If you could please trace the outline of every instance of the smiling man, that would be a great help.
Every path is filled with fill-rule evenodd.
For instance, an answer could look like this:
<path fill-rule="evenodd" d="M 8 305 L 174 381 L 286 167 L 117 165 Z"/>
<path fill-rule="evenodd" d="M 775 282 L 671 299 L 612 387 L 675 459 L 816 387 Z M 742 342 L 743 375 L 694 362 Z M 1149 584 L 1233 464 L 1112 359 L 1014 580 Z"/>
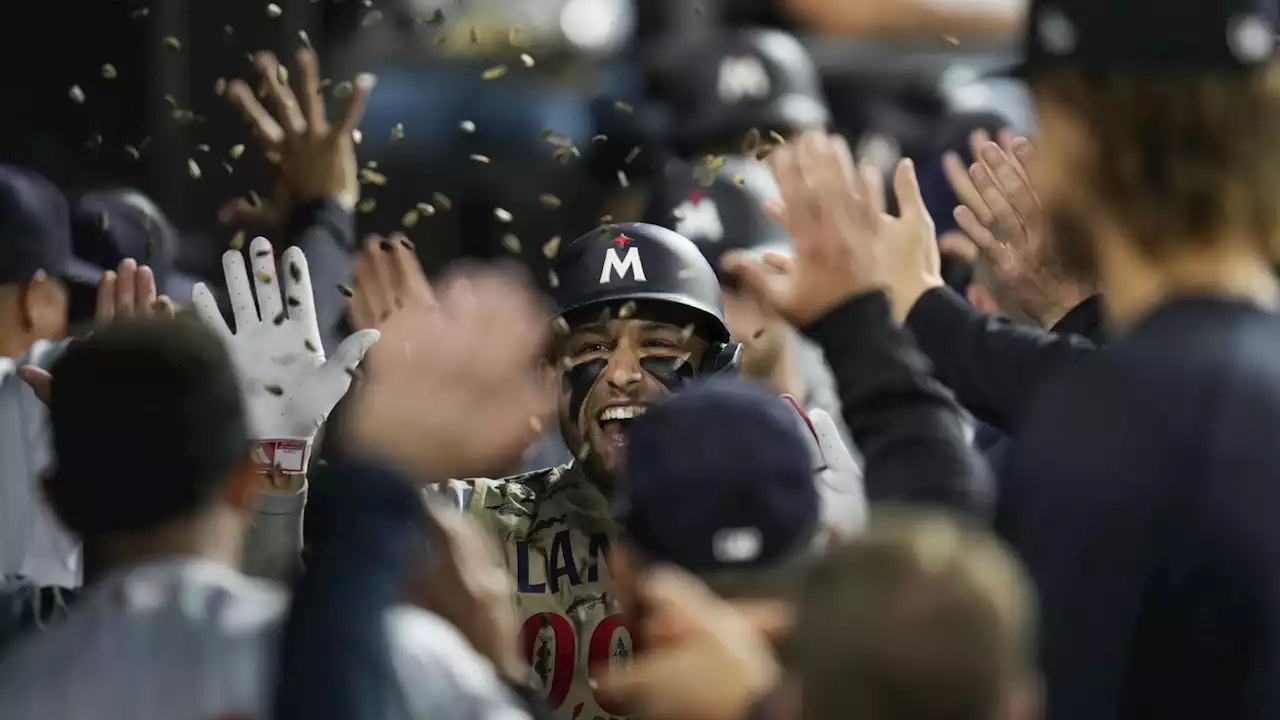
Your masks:
<path fill-rule="evenodd" d="M 448 484 L 469 515 L 499 541 L 514 575 L 521 620 L 520 651 L 533 670 L 549 705 L 563 718 L 606 718 L 624 715 L 625 710 L 593 690 L 588 680 L 599 667 L 628 660 L 633 641 L 614 600 L 605 555 L 617 532 L 612 510 L 615 482 L 626 462 L 628 424 L 652 403 L 694 377 L 737 372 L 742 349 L 730 340 L 716 275 L 695 244 L 669 229 L 638 223 L 603 226 L 571 243 L 556 260 L 550 285 L 559 310 L 554 358 L 561 381 L 559 420 L 563 437 L 577 459 L 569 464 L 502 479 L 472 479 Z"/>

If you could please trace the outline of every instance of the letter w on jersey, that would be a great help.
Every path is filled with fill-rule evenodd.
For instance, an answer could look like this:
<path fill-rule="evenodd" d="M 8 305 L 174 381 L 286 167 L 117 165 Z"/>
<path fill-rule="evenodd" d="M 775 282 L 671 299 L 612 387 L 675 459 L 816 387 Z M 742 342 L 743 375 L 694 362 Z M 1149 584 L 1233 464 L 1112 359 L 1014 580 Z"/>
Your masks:
<path fill-rule="evenodd" d="M 619 255 L 617 248 L 609 247 L 607 250 L 599 281 L 600 285 L 609 283 L 615 274 L 619 279 L 626 278 L 629 274 L 634 282 L 646 282 L 647 280 L 640 256 L 637 248 L 633 246 L 626 249 L 625 255 Z"/>
<path fill-rule="evenodd" d="M 717 93 L 721 100 L 727 104 L 737 103 L 746 98 L 757 100 L 767 99 L 771 91 L 771 85 L 768 73 L 759 59 L 753 55 L 731 55 L 723 59 L 718 72 Z"/>

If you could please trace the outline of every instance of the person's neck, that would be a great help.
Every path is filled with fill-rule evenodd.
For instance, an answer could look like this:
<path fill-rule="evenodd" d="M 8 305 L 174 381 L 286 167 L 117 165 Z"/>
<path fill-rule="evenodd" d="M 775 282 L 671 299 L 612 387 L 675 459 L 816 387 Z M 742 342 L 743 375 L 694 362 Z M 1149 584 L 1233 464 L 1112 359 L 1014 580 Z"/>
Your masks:
<path fill-rule="evenodd" d="M 147 531 L 86 539 L 83 545 L 83 565 L 84 583 L 88 585 L 117 570 L 144 565 L 169 559 L 184 558 L 210 561 L 233 568 L 239 568 L 243 546 L 243 532 L 237 530 L 227 518 L 209 517 L 193 521 L 189 520 Z"/>
<path fill-rule="evenodd" d="M 1138 256 L 1127 241 L 1100 243 L 1099 277 L 1109 325 L 1113 331 L 1123 331 L 1172 298 L 1198 294 L 1210 294 L 1245 300 L 1263 307 L 1276 307 L 1280 298 L 1280 291 L 1268 257 L 1244 244 L 1227 242 L 1182 251 L 1156 262 Z"/>

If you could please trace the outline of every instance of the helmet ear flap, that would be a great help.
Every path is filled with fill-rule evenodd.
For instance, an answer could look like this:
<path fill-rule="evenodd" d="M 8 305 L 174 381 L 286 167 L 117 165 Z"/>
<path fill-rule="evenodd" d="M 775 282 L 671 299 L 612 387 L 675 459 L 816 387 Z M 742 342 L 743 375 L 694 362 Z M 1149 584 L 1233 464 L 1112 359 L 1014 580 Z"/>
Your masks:
<path fill-rule="evenodd" d="M 736 374 L 741 366 L 743 347 L 742 343 L 730 342 L 726 343 L 713 344 L 699 366 L 699 376 L 704 377 L 715 375 L 727 375 Z"/>

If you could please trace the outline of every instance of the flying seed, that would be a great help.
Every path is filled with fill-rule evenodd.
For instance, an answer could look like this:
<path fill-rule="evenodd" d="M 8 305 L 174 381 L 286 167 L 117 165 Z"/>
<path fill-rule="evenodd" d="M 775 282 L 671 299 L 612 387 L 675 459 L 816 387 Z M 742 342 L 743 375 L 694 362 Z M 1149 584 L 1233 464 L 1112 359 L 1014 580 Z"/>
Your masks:
<path fill-rule="evenodd" d="M 622 305 L 618 312 L 618 318 L 625 319 L 634 315 L 636 308 L 636 303 L 633 301 L 628 301 Z"/>
<path fill-rule="evenodd" d="M 201 170 L 195 160 L 190 158 L 187 160 L 187 164 L 189 175 L 194 179 L 199 179 L 201 176 Z"/>
<path fill-rule="evenodd" d="M 168 48 L 174 51 L 181 51 L 181 42 L 175 36 L 166 36 L 163 40 L 163 44 Z"/>
<path fill-rule="evenodd" d="M 254 257 L 265 257 L 271 254 L 271 250 L 265 249 L 261 249 L 254 252 Z"/>
<path fill-rule="evenodd" d="M 383 17 L 383 13 L 378 10 L 373 10 L 364 16 L 361 20 L 360 24 L 361 28 L 367 28 L 380 22 Z"/>
<path fill-rule="evenodd" d="M 744 184 L 745 180 L 741 174 L 735 173 L 732 177 L 733 182 L 737 185 L 741 186 Z"/>
<path fill-rule="evenodd" d="M 279 5 L 270 2 L 266 7 L 266 14 L 272 18 L 277 18 L 281 16 L 282 10 Z"/>
<path fill-rule="evenodd" d="M 361 213 L 369 213 L 374 211 L 377 206 L 376 199 L 372 198 L 367 198 L 369 199 L 362 200 L 357 207 L 357 210 Z"/>
<path fill-rule="evenodd" d="M 265 284 L 270 284 L 272 281 L 272 276 L 265 272 L 260 272 L 255 275 L 259 281 Z"/>
<path fill-rule="evenodd" d="M 469 157 L 471 161 L 475 162 L 479 164 L 489 164 L 490 160 L 487 156 L 479 154 L 471 154 Z"/>
<path fill-rule="evenodd" d="M 77 85 L 72 85 L 69 90 L 69 96 L 72 101 L 78 104 L 83 104 L 85 101 L 85 95 L 82 89 Z"/>
<path fill-rule="evenodd" d="M 355 145 L 361 145 L 363 136 L 362 133 L 359 129 L 353 129 L 351 134 L 352 140 Z"/>
<path fill-rule="evenodd" d="M 557 255 L 561 242 L 560 236 L 554 236 L 542 246 L 542 252 L 546 258 L 551 259 Z"/>
<path fill-rule="evenodd" d="M 101 68 L 101 76 L 105 79 L 111 80 L 112 79 L 116 79 L 118 75 L 116 68 L 112 65 L 108 63 L 103 65 Z"/>
<path fill-rule="evenodd" d="M 288 307 L 295 308 L 301 306 L 301 301 L 297 298 L 293 296 L 288 296 L 286 302 Z"/>
<path fill-rule="evenodd" d="M 560 282 L 557 274 L 553 271 L 548 271 L 548 281 L 550 289 L 555 289 L 559 287 Z"/>
<path fill-rule="evenodd" d="M 501 222 L 506 223 L 512 222 L 513 218 L 512 214 L 508 211 L 502 208 L 495 208 L 493 212 L 496 219 Z"/>
<path fill-rule="evenodd" d="M 289 266 L 289 270 L 292 281 L 296 283 L 301 282 L 302 276 L 302 272 L 300 266 L 295 262 L 290 262 Z"/>
<path fill-rule="evenodd" d="M 269 384 L 264 386 L 265 390 L 273 395 L 278 396 L 283 395 L 283 389 L 278 385 L 273 385 Z"/>
<path fill-rule="evenodd" d="M 484 70 L 482 74 L 482 79 L 486 81 L 497 79 L 503 76 L 507 73 L 508 69 L 506 65 L 498 65 Z"/>
<path fill-rule="evenodd" d="M 353 297 L 354 293 L 353 289 L 340 283 L 337 287 L 340 293 L 345 297 L 349 298 Z"/>
<path fill-rule="evenodd" d="M 285 320 L 287 316 L 284 310 L 281 310 L 274 316 L 273 321 L 274 325 L 278 326 L 282 325 Z"/>
<path fill-rule="evenodd" d="M 641 146 L 635 146 L 627 154 L 624 159 L 624 163 L 629 164 L 634 161 L 641 151 Z"/>
<path fill-rule="evenodd" d="M 195 146 L 196 151 L 201 152 L 210 152 L 210 146 L 204 143 L 200 143 Z"/>
<path fill-rule="evenodd" d="M 283 65 L 278 65 L 276 73 L 276 79 L 281 86 L 288 85 L 289 79 L 288 69 Z"/>
<path fill-rule="evenodd" d="M 539 194 L 539 202 L 547 209 L 556 209 L 561 207 L 562 203 L 561 199 L 554 195 L 550 194 Z"/>
<path fill-rule="evenodd" d="M 385 186 L 387 183 L 387 178 L 385 175 L 368 168 L 362 168 L 358 173 L 359 181 L 364 184 L 370 184 L 378 186 Z"/>
<path fill-rule="evenodd" d="M 781 134 L 776 131 L 771 130 L 769 133 L 769 137 L 778 145 L 786 145 L 786 140 Z"/>
<path fill-rule="evenodd" d="M 434 206 L 425 202 L 420 202 L 415 205 L 417 210 L 422 216 L 427 217 L 433 216 L 436 211 Z"/>
<path fill-rule="evenodd" d="M 99 225 L 102 231 L 106 232 L 109 228 L 109 217 L 106 213 L 102 213 L 99 217 Z"/>
<path fill-rule="evenodd" d="M 727 159 L 723 156 L 707 156 L 706 163 L 709 169 L 714 170 L 719 170 L 725 163 Z"/>
<path fill-rule="evenodd" d="M 591 142 L 594 144 L 602 144 L 608 141 L 607 135 L 603 134 L 597 134 L 591 137 Z"/>
<path fill-rule="evenodd" d="M 614 102 L 614 107 L 619 111 L 626 114 L 630 114 L 634 112 L 634 108 L 629 104 L 623 101 L 619 100 Z"/>
<path fill-rule="evenodd" d="M 601 225 L 610 224 L 613 220 L 613 216 L 610 214 L 605 214 L 599 217 L 599 221 Z"/>
<path fill-rule="evenodd" d="M 452 210 L 452 202 L 447 196 L 439 192 L 433 192 L 432 196 L 435 204 L 447 212 Z"/>
<path fill-rule="evenodd" d="M 275 150 L 270 150 L 263 154 L 268 163 L 275 165 L 279 165 L 283 158 L 282 153 Z"/>
<path fill-rule="evenodd" d="M 464 120 L 459 123 L 459 127 L 462 132 L 469 134 L 473 134 L 476 129 L 474 122 L 468 120 Z"/>
<path fill-rule="evenodd" d="M 629 182 L 626 174 L 622 170 L 618 170 L 616 173 L 620 187 L 626 190 L 629 186 Z"/>
<path fill-rule="evenodd" d="M 124 148 L 125 152 L 130 155 L 132 159 L 136 161 L 140 159 L 140 151 L 132 145 L 125 145 Z"/>
<path fill-rule="evenodd" d="M 402 226 L 408 228 L 413 228 L 417 223 L 420 217 L 419 213 L 415 210 L 410 210 L 403 215 L 401 222 Z"/>
<path fill-rule="evenodd" d="M 501 243 L 505 249 L 514 254 L 519 254 L 521 251 L 521 243 L 516 235 L 509 233 L 502 236 Z"/>
<path fill-rule="evenodd" d="M 533 57 L 526 53 L 521 53 L 520 56 L 521 61 L 526 68 L 531 68 L 535 66 L 535 61 Z"/>
<path fill-rule="evenodd" d="M 308 34 L 305 30 L 299 30 L 298 35 L 300 40 L 303 44 L 305 48 L 309 49 L 313 48 L 310 38 Z"/>
<path fill-rule="evenodd" d="M 353 91 L 353 85 L 351 81 L 342 81 L 335 86 L 333 95 L 339 99 L 344 99 L 350 96 Z"/>
<path fill-rule="evenodd" d="M 315 345 L 312 341 L 308 339 L 304 339 L 304 348 L 309 352 L 314 353 L 312 354 L 319 353 Z"/>
<path fill-rule="evenodd" d="M 393 142 L 403 139 L 405 135 L 404 127 L 402 123 L 395 123 L 391 130 L 390 137 Z"/>
<path fill-rule="evenodd" d="M 570 328 L 566 320 L 561 316 L 556 316 L 552 322 L 553 331 L 558 334 L 566 335 L 570 333 Z"/>
<path fill-rule="evenodd" d="M 242 230 L 235 233 L 230 241 L 229 245 L 231 249 L 238 251 L 243 248 L 245 239 L 245 232 Z"/>
<path fill-rule="evenodd" d="M 225 94 L 227 87 L 227 83 L 226 78 L 220 77 L 215 80 L 214 87 L 214 91 L 216 95 L 221 96 Z"/>

